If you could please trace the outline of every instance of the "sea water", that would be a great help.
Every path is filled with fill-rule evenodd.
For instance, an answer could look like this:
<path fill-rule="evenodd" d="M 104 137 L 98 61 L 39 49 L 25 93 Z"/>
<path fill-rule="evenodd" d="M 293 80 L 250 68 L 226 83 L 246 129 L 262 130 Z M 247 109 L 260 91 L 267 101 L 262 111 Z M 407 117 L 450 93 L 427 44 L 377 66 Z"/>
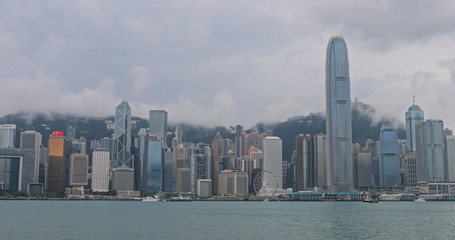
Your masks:
<path fill-rule="evenodd" d="M 0 239 L 163 239 L 455 239 L 455 202 L 381 202 L 377 204 L 358 202 L 236 202 L 210 201 L 172 202 L 104 201 L 0 201 Z"/>

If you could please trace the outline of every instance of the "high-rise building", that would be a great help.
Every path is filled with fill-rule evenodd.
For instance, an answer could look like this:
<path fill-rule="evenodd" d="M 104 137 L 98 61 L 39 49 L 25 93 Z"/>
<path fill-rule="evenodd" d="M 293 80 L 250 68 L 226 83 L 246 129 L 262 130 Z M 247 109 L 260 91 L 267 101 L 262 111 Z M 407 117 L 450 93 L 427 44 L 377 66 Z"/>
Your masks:
<path fill-rule="evenodd" d="M 275 175 L 278 181 L 278 188 L 281 189 L 283 188 L 282 169 L 282 141 L 279 137 L 271 136 L 266 136 L 263 141 L 263 171 L 269 171 Z"/>
<path fill-rule="evenodd" d="M 131 153 L 131 109 L 129 105 L 125 99 L 116 107 L 115 116 L 115 123 L 114 138 L 116 142 L 116 152 L 117 166 L 113 167 L 120 167 L 124 166 L 132 168 L 133 166 L 134 157 Z"/>
<path fill-rule="evenodd" d="M 134 139 L 133 149 L 134 161 L 134 182 L 135 190 L 144 192 L 144 194 L 147 190 L 146 185 L 147 187 L 147 164 L 148 140 L 148 136 L 147 132 L 145 128 L 141 128 L 138 133 L 138 134 Z"/>
<path fill-rule="evenodd" d="M 223 140 L 221 135 L 220 132 L 217 132 L 211 146 L 212 146 L 211 151 L 212 149 L 212 161 L 213 161 L 211 165 L 212 167 L 212 183 L 213 188 L 212 191 L 214 195 L 218 195 L 218 176 L 220 172 L 220 165 L 219 163 L 223 156 L 222 157 L 223 149 Z"/>
<path fill-rule="evenodd" d="M 20 146 L 21 149 L 31 149 L 35 150 L 35 157 L 34 178 L 33 183 L 39 183 L 39 177 L 40 157 L 40 153 L 42 141 L 42 137 L 41 133 L 34 131 L 26 131 L 21 133 Z"/>
<path fill-rule="evenodd" d="M 27 191 L 30 184 L 34 184 L 35 174 L 35 150 L 33 149 L 2 148 L 0 148 L 0 189 L 11 190 Z"/>
<path fill-rule="evenodd" d="M 148 145 L 147 169 L 147 192 L 150 194 L 155 194 L 158 192 L 163 190 L 163 150 L 161 141 L 158 137 L 154 136 L 149 136 Z"/>
<path fill-rule="evenodd" d="M 179 125 L 177 125 L 175 131 L 175 137 L 177 140 L 177 146 L 183 143 L 182 141 L 183 135 L 182 127 Z"/>
<path fill-rule="evenodd" d="M 418 182 L 438 182 L 447 181 L 445 173 L 444 153 L 443 122 L 442 120 L 426 120 L 426 121 L 416 125 L 416 135 L 417 157 L 417 174 Z"/>
<path fill-rule="evenodd" d="M 350 87 L 349 66 L 347 46 L 343 38 L 339 36 L 330 37 L 327 47 L 326 56 L 326 116 L 326 127 L 328 143 L 328 150 L 329 174 L 330 178 L 328 183 L 328 190 L 332 192 L 338 192 L 353 191 L 353 172 L 352 149 L 351 111 Z"/>
<path fill-rule="evenodd" d="M 167 146 L 167 112 L 163 110 L 150 110 L 149 115 L 149 135 L 152 136 L 156 136 L 162 143 L 163 147 Z"/>
<path fill-rule="evenodd" d="M 393 186 L 400 185 L 400 165 L 399 152 L 398 139 L 396 130 L 392 127 L 382 125 L 380 132 L 380 157 L 379 161 L 380 179 L 381 186 Z"/>
<path fill-rule="evenodd" d="M 380 177 L 379 170 L 379 151 L 380 143 L 369 139 L 366 142 L 365 150 L 370 150 L 371 152 L 372 180 L 372 185 L 379 186 L 380 184 L 380 180 L 379 175 Z"/>
<path fill-rule="evenodd" d="M 406 119 L 406 129 L 407 151 L 409 152 L 413 152 L 417 151 L 416 142 L 416 125 L 421 123 L 424 122 L 424 112 L 419 106 L 415 105 L 415 101 L 412 106 L 411 105 L 405 115 Z"/>
<path fill-rule="evenodd" d="M 449 135 L 447 136 L 446 137 L 446 142 L 445 146 L 446 146 L 445 152 L 447 167 L 447 174 L 446 172 L 447 177 L 447 181 L 451 182 L 455 182 L 455 136 L 451 136 Z"/>
<path fill-rule="evenodd" d="M 76 127 L 70 126 L 66 128 L 66 130 L 65 135 L 67 139 L 75 139 L 76 137 Z"/>
<path fill-rule="evenodd" d="M 179 168 L 177 169 L 176 180 L 176 192 L 180 193 L 183 192 L 189 192 L 191 191 L 190 176 L 190 169 L 188 168 Z"/>
<path fill-rule="evenodd" d="M 166 192 L 174 192 L 174 165 L 173 152 L 171 148 L 164 148 L 163 153 L 164 153 L 164 157 L 163 178 L 163 191 Z"/>
<path fill-rule="evenodd" d="M 315 159 L 314 163 L 316 167 L 314 176 L 315 178 L 314 182 L 314 186 L 319 188 L 321 189 L 326 188 L 327 184 L 328 171 L 327 152 L 327 138 L 325 134 L 316 134 L 313 138 L 314 155 Z"/>
<path fill-rule="evenodd" d="M 49 137 L 49 157 L 47 167 L 47 192 L 53 194 L 64 191 L 65 187 L 66 170 L 67 160 L 67 142 L 62 132 L 54 132 L 52 136 Z"/>
<path fill-rule="evenodd" d="M 110 158 L 110 153 L 108 149 L 93 149 L 92 154 L 92 185 L 91 187 L 94 192 L 105 192 L 109 191 L 109 177 L 110 161 L 109 156 Z"/>
<path fill-rule="evenodd" d="M 405 158 L 405 171 L 406 177 L 405 175 L 406 184 L 417 184 L 417 156 L 416 152 L 408 152 Z"/>
<path fill-rule="evenodd" d="M 371 184 L 372 176 L 371 178 L 372 173 L 371 162 L 371 151 L 369 150 L 360 150 L 354 152 L 354 158 L 353 156 L 354 166 L 354 185 L 357 186 L 370 186 Z"/>
<path fill-rule="evenodd" d="M 88 185 L 88 155 L 84 154 L 72 154 L 70 157 L 69 181 L 69 185 L 76 187 L 79 186 L 84 186 Z"/>
<path fill-rule="evenodd" d="M 198 179 L 197 182 L 197 192 L 196 192 L 199 197 L 207 197 L 212 196 L 212 184 L 211 179 Z"/>
<path fill-rule="evenodd" d="M 1 124 L 0 127 L 0 148 L 14 148 L 15 144 L 16 130 L 16 125 L 14 124 Z"/>
<path fill-rule="evenodd" d="M 199 144 L 188 148 L 190 156 L 191 168 L 191 191 L 197 193 L 198 191 L 197 186 L 198 188 L 198 180 L 203 179 L 207 179 L 211 181 L 212 175 L 212 165 L 211 167 L 212 162 L 211 151 L 210 147 L 203 144 Z"/>
<path fill-rule="evenodd" d="M 134 169 L 126 166 L 121 166 L 123 167 L 119 167 L 112 170 L 112 190 L 121 191 L 132 191 L 134 188 Z"/>
<path fill-rule="evenodd" d="M 305 135 L 301 134 L 295 137 L 295 151 L 296 155 L 295 160 L 295 176 L 296 180 L 295 183 L 296 187 L 296 191 L 302 191 L 306 190 L 311 187 L 314 187 L 314 183 L 311 181 L 315 179 L 309 175 L 315 173 L 312 170 L 314 162 L 313 163 L 314 158 L 313 143 L 312 138 L 309 134 Z"/>

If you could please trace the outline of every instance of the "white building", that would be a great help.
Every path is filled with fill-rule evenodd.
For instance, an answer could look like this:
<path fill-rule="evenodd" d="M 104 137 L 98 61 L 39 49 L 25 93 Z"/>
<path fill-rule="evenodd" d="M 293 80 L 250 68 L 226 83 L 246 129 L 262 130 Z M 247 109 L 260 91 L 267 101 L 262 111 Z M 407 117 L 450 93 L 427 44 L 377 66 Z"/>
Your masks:
<path fill-rule="evenodd" d="M 111 153 L 106 149 L 94 149 L 92 156 L 92 187 L 91 187 L 94 192 L 104 192 L 109 191 L 109 177 L 110 161 L 109 157 Z"/>
<path fill-rule="evenodd" d="M 263 170 L 272 172 L 276 176 L 278 180 L 278 188 L 281 189 L 283 188 L 282 169 L 282 141 L 279 137 L 273 136 L 267 136 L 263 141 Z"/>
<path fill-rule="evenodd" d="M 14 124 L 4 124 L 0 125 L 0 148 L 14 148 L 15 139 L 16 131 L 16 125 Z"/>

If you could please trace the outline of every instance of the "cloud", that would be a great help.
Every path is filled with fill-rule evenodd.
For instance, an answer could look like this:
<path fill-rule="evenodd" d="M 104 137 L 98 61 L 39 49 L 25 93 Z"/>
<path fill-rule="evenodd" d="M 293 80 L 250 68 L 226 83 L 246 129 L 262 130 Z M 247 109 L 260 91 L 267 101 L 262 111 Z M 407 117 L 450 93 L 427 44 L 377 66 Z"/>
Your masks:
<path fill-rule="evenodd" d="M 131 89 L 133 97 L 134 96 L 142 96 L 147 89 L 149 88 L 154 78 L 153 74 L 146 68 L 142 66 L 136 66 L 138 67 L 133 67 L 130 72 L 130 74 L 132 78 L 132 84 Z"/>
<path fill-rule="evenodd" d="M 291 99 L 288 99 L 280 103 L 274 104 L 272 104 L 266 107 L 266 111 L 264 119 L 265 124 L 266 123 L 273 123 L 281 121 L 284 121 L 291 116 L 301 115 L 303 111 L 303 106 L 300 104 Z"/>

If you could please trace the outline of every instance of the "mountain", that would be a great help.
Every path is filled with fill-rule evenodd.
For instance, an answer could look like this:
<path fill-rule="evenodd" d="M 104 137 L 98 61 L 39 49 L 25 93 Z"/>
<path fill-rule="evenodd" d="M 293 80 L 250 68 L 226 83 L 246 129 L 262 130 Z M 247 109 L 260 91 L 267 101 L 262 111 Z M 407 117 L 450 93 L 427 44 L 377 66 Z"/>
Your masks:
<path fill-rule="evenodd" d="M 19 146 L 20 137 L 20 133 L 27 130 L 35 130 L 42 133 L 43 137 L 43 143 L 46 147 L 49 136 L 54 131 L 65 131 L 68 126 L 72 126 L 76 127 L 76 138 L 85 137 L 88 141 L 105 137 L 110 137 L 114 131 L 106 129 L 105 120 L 114 120 L 113 116 L 102 118 L 86 117 L 56 114 L 31 114 L 20 112 L 0 118 L 0 124 L 8 123 L 17 125 L 16 138 L 16 146 Z M 251 129 L 246 132 L 257 131 L 261 133 L 267 130 L 272 130 L 275 136 L 280 137 L 283 141 L 283 159 L 289 161 L 295 147 L 295 136 L 299 134 L 312 134 L 325 133 L 325 117 L 322 113 L 318 113 L 305 116 L 297 116 L 290 118 L 286 121 L 273 124 L 258 123 Z M 403 125 L 396 119 L 382 119 L 375 121 L 373 118 L 375 111 L 371 106 L 357 101 L 352 104 L 352 128 L 353 142 L 364 143 L 366 139 L 378 140 L 380 128 L 383 124 L 391 124 L 397 126 L 398 137 L 401 139 L 405 138 L 405 130 Z M 234 139 L 233 127 L 228 128 L 221 126 L 211 128 L 186 124 L 181 124 L 183 132 L 183 141 L 197 143 L 202 142 L 207 143 L 211 143 L 216 133 L 220 132 L 223 138 L 227 138 Z M 132 129 L 132 133 L 136 134 L 139 128 L 144 128 L 148 127 L 148 121 L 145 119 L 133 117 L 136 122 L 136 127 Z M 174 136 L 175 125 L 169 125 L 168 145 L 171 146 L 172 139 Z"/>

